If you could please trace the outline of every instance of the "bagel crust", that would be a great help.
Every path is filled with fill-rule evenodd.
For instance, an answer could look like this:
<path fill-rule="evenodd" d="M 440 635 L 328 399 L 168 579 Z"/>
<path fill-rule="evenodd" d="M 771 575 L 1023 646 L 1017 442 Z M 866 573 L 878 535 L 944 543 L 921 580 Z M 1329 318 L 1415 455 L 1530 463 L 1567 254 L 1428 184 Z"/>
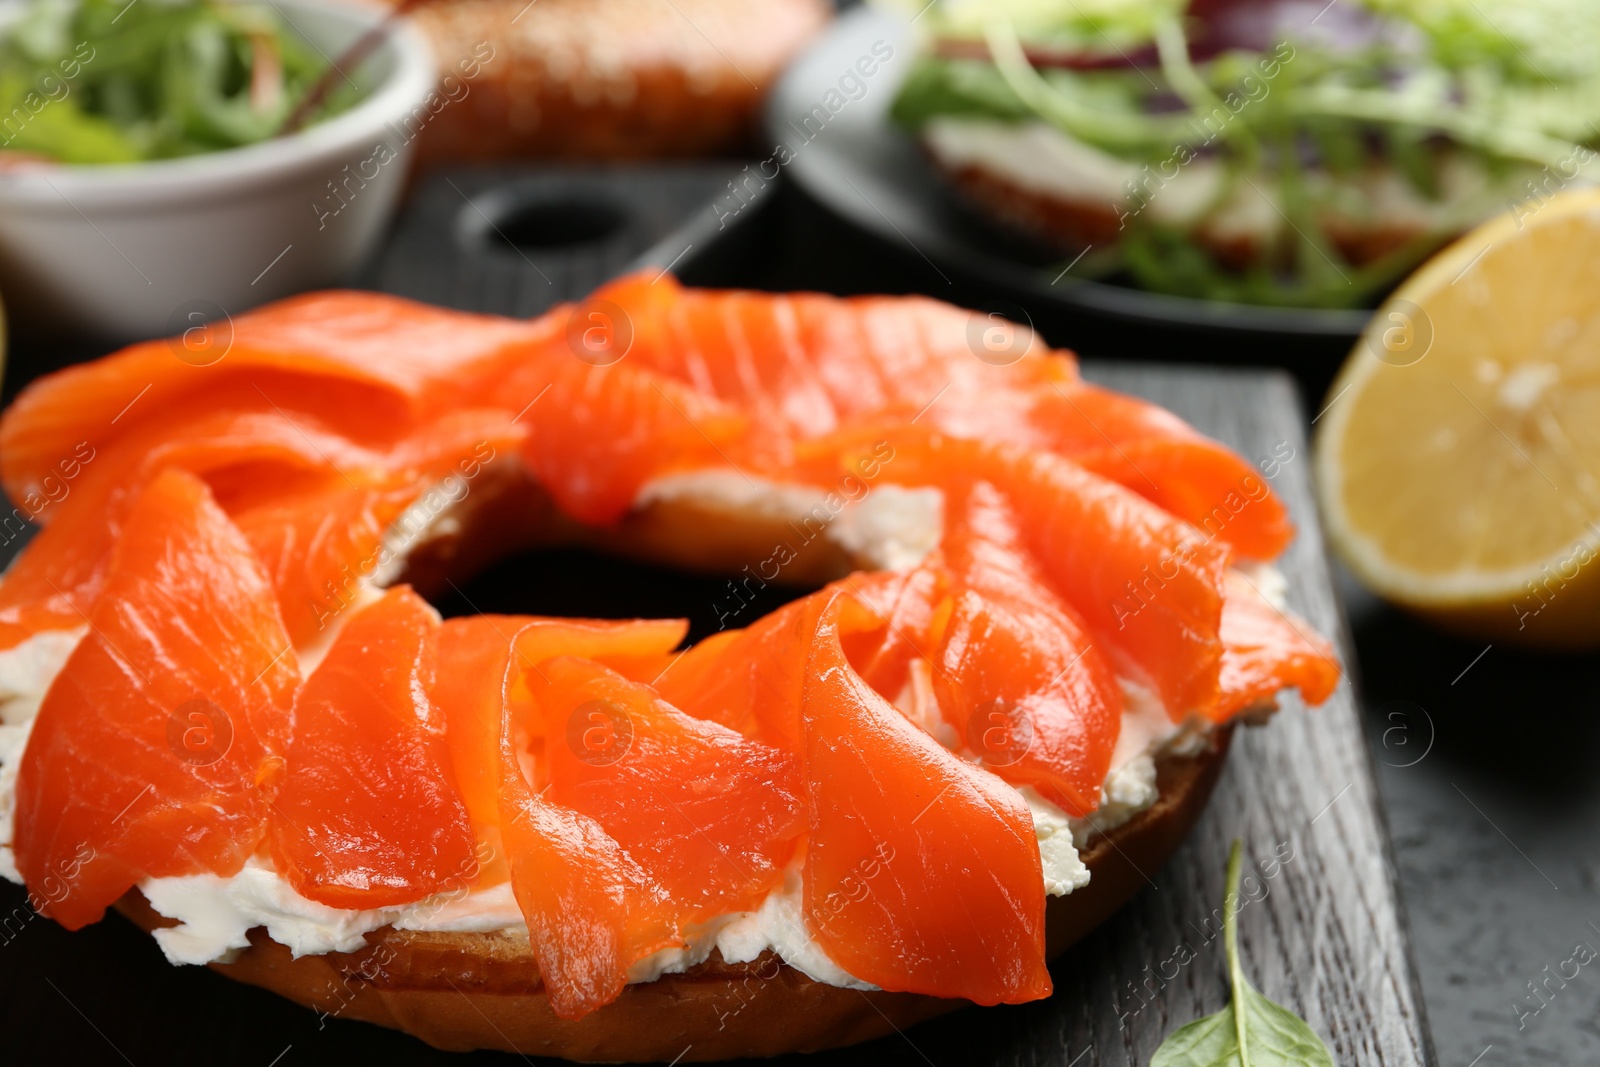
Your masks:
<path fill-rule="evenodd" d="M 432 44 L 444 77 L 445 105 L 408 123 L 419 128 L 419 156 L 424 165 L 534 158 L 578 160 L 629 160 L 736 153 L 753 141 L 764 93 L 790 59 L 824 26 L 831 13 L 824 0 L 543 0 L 535 6 L 524 0 L 434 0 L 415 7 L 410 17 Z"/>
<path fill-rule="evenodd" d="M 563 1020 L 553 1013 L 525 937 L 503 933 L 422 933 L 385 928 L 370 935 L 362 951 L 293 957 L 290 950 L 254 929 L 250 945 L 231 962 L 208 965 L 222 974 L 272 991 L 330 1017 L 358 1019 L 400 1029 L 444 1050 L 490 1049 L 588 1062 L 707 1061 L 828 1049 L 865 1041 L 966 1006 L 966 1001 L 881 991 L 867 992 L 815 982 L 768 952 L 750 963 L 726 964 L 718 954 L 682 973 L 628 985 L 615 1001 L 577 1020 Z M 1089 885 L 1047 902 L 1047 955 L 1052 959 L 1085 936 L 1127 902 L 1174 851 L 1196 822 L 1223 768 L 1233 728 L 1226 724 L 1211 732 L 1207 746 L 1194 756 L 1170 755 L 1157 760 L 1158 801 L 1120 826 L 1092 838 L 1081 855 L 1092 876 Z M 174 924 L 154 911 L 136 888 L 116 908 L 146 931 Z"/>

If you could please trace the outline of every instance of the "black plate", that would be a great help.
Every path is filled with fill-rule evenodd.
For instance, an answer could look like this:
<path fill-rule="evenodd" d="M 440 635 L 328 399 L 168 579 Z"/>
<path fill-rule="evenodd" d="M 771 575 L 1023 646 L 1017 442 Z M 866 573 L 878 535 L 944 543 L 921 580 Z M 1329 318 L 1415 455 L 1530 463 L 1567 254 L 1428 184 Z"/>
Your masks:
<path fill-rule="evenodd" d="M 843 14 L 817 43 L 791 66 L 769 100 L 766 123 L 775 158 L 758 173 L 784 172 L 809 196 L 852 225 L 922 257 L 930 273 L 929 293 L 974 277 L 1009 294 L 1030 312 L 1041 306 L 1069 314 L 1089 347 L 1106 338 L 1113 346 L 1120 330 L 1146 330 L 1173 342 L 1162 357 L 1274 363 L 1294 369 L 1314 386 L 1352 348 L 1371 311 L 1262 307 L 1176 297 L 1078 278 L 1066 266 L 1003 234 L 965 210 L 925 160 L 915 142 L 888 120 L 887 113 L 915 54 L 914 27 L 896 14 L 862 6 Z M 851 97 L 839 89 L 840 78 L 864 56 L 879 60 L 887 47 L 893 58 L 865 66 L 878 68 Z M 740 200 L 726 193 L 723 210 L 733 214 Z M 829 112 L 826 123 L 818 121 L 814 107 Z"/>

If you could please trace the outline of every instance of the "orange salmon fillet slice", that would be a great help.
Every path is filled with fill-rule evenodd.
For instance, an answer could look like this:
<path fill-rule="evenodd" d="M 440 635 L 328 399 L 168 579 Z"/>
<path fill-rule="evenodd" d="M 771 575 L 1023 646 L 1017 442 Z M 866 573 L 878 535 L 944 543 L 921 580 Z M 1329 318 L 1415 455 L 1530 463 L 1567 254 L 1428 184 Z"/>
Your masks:
<path fill-rule="evenodd" d="M 444 735 L 446 721 L 429 696 L 437 670 L 436 641 L 440 623 L 434 610 L 403 585 L 355 612 L 296 696 L 285 766 L 271 814 L 271 852 L 277 868 L 304 897 L 330 906 L 357 910 L 407 904 L 447 889 L 465 889 L 476 876 L 472 828 L 454 780 Z"/>
<path fill-rule="evenodd" d="M 98 920 L 108 906 L 143 878 L 210 872 L 225 876 L 236 873 L 266 836 L 269 794 L 280 773 L 299 670 L 267 579 L 245 541 L 194 475 L 170 469 L 156 476 L 132 504 L 86 634 L 44 699 L 18 772 L 15 849 L 19 868 L 31 887 L 61 880 L 65 890 L 51 898 L 46 911 L 70 930 Z"/>

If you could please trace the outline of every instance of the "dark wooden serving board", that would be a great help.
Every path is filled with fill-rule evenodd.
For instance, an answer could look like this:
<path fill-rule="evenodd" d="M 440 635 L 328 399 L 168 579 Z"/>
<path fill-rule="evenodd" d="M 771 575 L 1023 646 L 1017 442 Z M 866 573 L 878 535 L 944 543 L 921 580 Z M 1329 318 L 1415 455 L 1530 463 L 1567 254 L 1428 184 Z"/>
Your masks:
<path fill-rule="evenodd" d="M 1327 1041 L 1338 1064 L 1429 1064 L 1433 1059 L 1395 884 L 1388 837 L 1349 674 L 1331 699 L 1313 712 L 1291 697 L 1266 727 L 1240 731 L 1210 808 L 1184 847 L 1131 905 L 1068 959 L 1075 976 L 1059 983 L 1057 997 L 1081 998 L 1081 1008 L 1060 1012 L 1063 1051 L 1092 1045 L 1097 1052 L 1084 1062 L 1145 1064 L 1166 1033 L 1225 1004 L 1225 969 L 1219 939 L 1206 945 L 1197 930 L 1220 899 L 1224 859 L 1233 837 L 1244 840 L 1247 869 L 1293 851 L 1259 899 L 1240 912 L 1240 945 L 1246 969 L 1262 992 L 1302 1014 Z M 1293 449 L 1270 484 L 1286 499 L 1300 534 L 1279 564 L 1288 579 L 1290 606 L 1320 631 L 1334 637 L 1342 663 L 1352 659 L 1316 518 L 1304 421 L 1286 373 L 1099 363 L 1085 368 L 1089 378 L 1162 404 L 1253 460 L 1269 462 Z M 1116 1021 L 1129 1007 L 1126 982 L 1143 982 L 1147 965 L 1171 973 L 1171 949 L 1186 939 L 1200 954 L 1123 1029 Z M 1033 1062 L 1021 1048 L 1007 1063 L 1052 1062 L 1046 1055 Z"/>
<path fill-rule="evenodd" d="M 1053 966 L 1056 994 L 1027 1006 L 963 1011 L 854 1050 L 774 1062 L 1013 1067 L 1142 1067 L 1171 1030 L 1225 1005 L 1228 990 L 1218 926 L 1228 845 L 1236 837 L 1245 841 L 1247 869 L 1271 870 L 1240 915 L 1241 950 L 1250 979 L 1267 995 L 1301 1013 L 1328 1042 L 1339 1064 L 1402 1067 L 1433 1064 L 1371 762 L 1349 679 L 1325 706 L 1309 713 L 1292 697 L 1268 726 L 1240 731 L 1216 794 L 1191 838 L 1124 910 Z M 21 890 L 0 882 L 0 1063 L 225 1063 L 283 1067 L 310 1064 L 519 1063 L 515 1055 L 444 1055 L 400 1034 L 354 1022 L 329 1020 L 199 968 L 170 968 L 149 939 L 116 916 L 74 935 L 27 913 Z M 1085 368 L 1092 379 L 1161 403 L 1253 459 L 1277 461 L 1273 486 L 1288 502 L 1301 533 L 1283 561 L 1293 608 L 1338 643 L 1341 660 L 1349 661 L 1349 648 L 1315 517 L 1303 417 L 1293 385 L 1285 373 L 1099 362 Z M 451 297 L 429 284 L 455 289 L 454 302 L 525 314 L 554 299 L 576 297 L 586 285 L 560 272 L 562 256 L 603 277 L 651 244 L 665 261 L 677 252 L 657 221 L 611 247 L 587 252 L 502 249 L 475 285 L 462 290 L 451 255 L 479 261 L 459 229 L 446 241 L 448 219 L 463 217 L 435 185 L 416 201 L 442 221 L 423 226 L 414 212 L 369 280 L 443 302 Z M 715 597 L 717 583 L 646 574 L 589 559 L 583 581 L 607 582 L 629 610 L 689 611 Z M 524 581 L 500 591 L 528 612 L 565 610 L 525 568 Z M 713 169 L 680 173 L 672 194 L 688 198 L 726 179 Z M 694 279 L 704 284 L 743 284 L 743 270 L 713 277 L 703 260 Z M 460 202 L 494 186 L 487 180 L 448 194 Z"/>

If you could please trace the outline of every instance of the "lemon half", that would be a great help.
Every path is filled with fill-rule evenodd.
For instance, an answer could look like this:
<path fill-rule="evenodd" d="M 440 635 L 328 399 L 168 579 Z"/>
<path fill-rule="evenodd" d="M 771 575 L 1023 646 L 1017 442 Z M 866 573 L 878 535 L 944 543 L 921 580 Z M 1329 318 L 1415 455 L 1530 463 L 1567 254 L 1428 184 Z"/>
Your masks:
<path fill-rule="evenodd" d="M 1317 474 L 1330 539 L 1353 570 L 1378 594 L 1460 632 L 1501 640 L 1556 647 L 1600 646 L 1600 191 L 1585 188 L 1513 206 L 1440 253 L 1402 286 L 1378 311 L 1333 385 L 1317 425 Z"/>

